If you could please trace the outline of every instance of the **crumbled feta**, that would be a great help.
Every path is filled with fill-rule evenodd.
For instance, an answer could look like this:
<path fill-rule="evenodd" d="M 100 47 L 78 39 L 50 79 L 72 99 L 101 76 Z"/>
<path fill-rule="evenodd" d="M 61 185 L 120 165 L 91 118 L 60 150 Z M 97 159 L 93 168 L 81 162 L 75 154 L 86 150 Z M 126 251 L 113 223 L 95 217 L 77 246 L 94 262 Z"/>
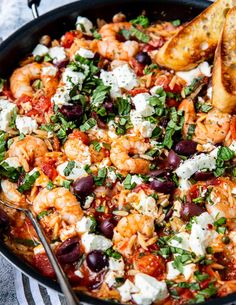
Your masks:
<path fill-rule="evenodd" d="M 188 191 L 190 189 L 191 185 L 190 181 L 187 179 L 181 179 L 180 177 L 179 182 L 179 188 L 183 191 Z"/>
<path fill-rule="evenodd" d="M 84 277 L 83 272 L 82 274 L 81 270 L 78 269 L 74 271 L 74 274 L 79 277 L 82 278 Z"/>
<path fill-rule="evenodd" d="M 182 232 L 175 235 L 175 236 L 168 241 L 169 246 L 175 247 L 177 248 L 181 248 L 181 249 L 189 251 L 190 249 L 190 244 L 189 242 L 190 234 L 189 234 L 186 232 Z"/>
<path fill-rule="evenodd" d="M 191 246 L 192 252 L 199 256 L 204 256 L 206 253 L 206 249 L 211 243 L 218 235 L 218 234 L 214 229 L 210 229 L 208 225 L 213 226 L 214 220 L 209 213 L 205 212 L 198 216 L 196 217 L 194 222 L 192 225 L 191 232 L 189 240 L 189 242 Z"/>
<path fill-rule="evenodd" d="M 51 99 L 53 103 L 59 107 L 62 107 L 64 105 L 70 105 L 69 101 L 71 100 L 70 95 L 71 88 L 70 88 L 63 86 L 64 87 L 59 87 L 54 95 Z"/>
<path fill-rule="evenodd" d="M 231 146 L 230 144 L 229 149 L 231 149 L 236 155 L 236 141 L 234 141 L 236 140 L 232 141 Z"/>
<path fill-rule="evenodd" d="M 138 84 L 138 82 L 136 76 L 134 72 L 129 66 L 128 64 L 124 64 L 124 65 L 119 66 L 112 71 L 115 76 L 117 80 L 118 87 L 121 88 L 128 90 L 130 90 L 137 86 Z"/>
<path fill-rule="evenodd" d="M 211 153 L 207 154 L 202 153 L 198 155 L 193 156 L 192 158 L 181 162 L 180 166 L 176 169 L 176 173 L 178 177 L 185 179 L 189 179 L 195 172 L 200 171 L 204 169 L 212 170 L 216 168 L 216 160 L 217 156 L 218 148 L 215 148 Z"/>
<path fill-rule="evenodd" d="M 109 167 L 107 173 L 107 177 L 112 183 L 116 183 L 114 182 L 118 179 L 117 178 L 116 174 L 114 170 L 110 168 Z"/>
<path fill-rule="evenodd" d="M 18 168 L 22 166 L 17 157 L 9 157 L 7 158 L 1 162 L 1 165 L 4 161 L 5 162 L 7 163 L 9 167 Z"/>
<path fill-rule="evenodd" d="M 116 278 L 123 277 L 124 275 L 124 267 L 125 267 L 124 263 L 123 258 L 117 259 L 115 259 L 111 257 L 109 259 L 109 270 L 107 274 L 106 273 L 105 281 L 109 287 L 112 287 L 116 282 Z"/>
<path fill-rule="evenodd" d="M 55 46 L 57 47 L 53 47 L 49 49 L 49 56 L 53 59 L 53 63 L 58 63 L 64 61 L 66 59 L 66 55 L 65 51 L 63 47 Z"/>
<path fill-rule="evenodd" d="M 76 230 L 77 232 L 82 234 L 83 233 L 89 232 L 91 227 L 93 224 L 93 222 L 90 217 L 83 216 L 81 220 L 76 223 Z"/>
<path fill-rule="evenodd" d="M 42 75 L 55 77 L 58 71 L 58 68 L 51 65 L 50 66 L 46 66 L 42 68 Z"/>
<path fill-rule="evenodd" d="M 37 122 L 36 120 L 32 118 L 27 116 L 23 116 L 17 115 L 15 123 L 16 125 L 16 127 L 19 131 L 21 133 L 27 135 L 25 134 L 30 134 L 34 131 L 37 130 L 38 126 Z"/>
<path fill-rule="evenodd" d="M 49 50 L 45 45 L 39 44 L 38 44 L 32 52 L 32 54 L 34 57 L 39 56 L 45 56 L 49 51 Z"/>
<path fill-rule="evenodd" d="M 142 137 L 146 138 L 150 138 L 152 135 L 152 133 L 156 126 L 156 124 L 152 124 L 151 122 L 143 120 L 142 115 L 136 110 L 131 110 L 130 115 L 130 119 L 135 131 L 138 133 L 140 133 Z"/>
<path fill-rule="evenodd" d="M 153 277 L 146 274 L 141 273 L 137 273 L 139 274 L 136 274 L 134 279 L 135 287 L 139 289 L 139 292 L 137 293 L 132 294 L 132 298 L 137 304 L 142 305 L 149 305 L 154 302 L 161 301 L 168 297 L 168 292 L 166 283 L 163 281 L 159 281 Z"/>
<path fill-rule="evenodd" d="M 76 22 L 76 29 L 88 35 L 92 35 L 93 24 L 88 18 L 80 16 L 78 16 Z"/>
<path fill-rule="evenodd" d="M 122 302 L 126 302 L 130 301 L 132 297 L 132 293 L 134 293 L 138 292 L 138 290 L 135 286 L 131 281 L 127 279 L 124 284 L 117 288 L 117 289 L 119 292 L 120 293 Z"/>
<path fill-rule="evenodd" d="M 80 55 L 80 56 L 85 58 L 90 59 L 94 58 L 95 55 L 92 51 L 85 48 L 82 48 L 82 47 L 75 53 L 79 55 Z"/>
<path fill-rule="evenodd" d="M 84 209 L 88 209 L 91 205 L 94 200 L 94 197 L 92 196 L 87 196 L 84 203 L 83 207 Z"/>
<path fill-rule="evenodd" d="M 109 269 L 113 271 L 125 272 L 124 271 L 124 266 L 125 268 L 124 262 L 122 257 L 118 259 L 116 259 L 112 257 L 110 257 L 109 260 Z"/>
<path fill-rule="evenodd" d="M 73 86 L 78 85 L 82 86 L 83 82 L 85 78 L 85 75 L 83 73 L 74 71 L 70 68 L 66 68 L 62 75 L 62 80 L 66 86 L 66 87 L 71 88 L 73 88 Z"/>
<path fill-rule="evenodd" d="M 196 68 L 192 70 L 188 71 L 180 71 L 175 74 L 181 78 L 186 81 L 187 85 L 190 85 L 194 79 L 202 75 L 208 77 L 212 76 L 211 75 L 211 68 L 208 62 L 203 62 Z"/>
<path fill-rule="evenodd" d="M 104 85 L 109 86 L 111 87 L 110 92 L 110 96 L 114 99 L 122 96 L 120 88 L 118 86 L 117 80 L 113 72 L 112 71 L 108 71 L 102 70 L 101 69 L 100 78 L 104 84 Z"/>
<path fill-rule="evenodd" d="M 135 95 L 132 100 L 135 106 L 135 108 L 139 115 L 140 115 L 143 117 L 147 117 L 152 115 L 156 112 L 155 111 L 154 107 L 150 106 L 149 104 L 149 100 L 151 96 L 147 93 L 142 93 Z"/>
<path fill-rule="evenodd" d="M 163 87 L 158 85 L 153 87 L 150 89 L 151 96 L 152 95 L 156 95 L 158 89 L 162 88 Z"/>
<path fill-rule="evenodd" d="M 67 161 L 57 166 L 57 171 L 60 176 L 66 179 L 71 180 L 75 180 L 84 177 L 88 175 L 86 171 L 83 169 L 84 165 L 79 162 L 75 161 L 75 165 L 71 171 L 68 176 L 65 176 L 64 171 L 68 164 L 68 161 Z"/>
<path fill-rule="evenodd" d="M 136 183 L 134 184 L 139 185 L 143 183 L 143 179 L 140 177 L 136 175 L 133 175 L 131 179 L 131 184 Z"/>
<path fill-rule="evenodd" d="M 11 121 L 12 117 L 14 113 L 17 109 L 17 106 L 9 101 L 4 99 L 0 99 L 0 130 L 6 131 L 6 133 L 9 129 L 9 125 Z"/>
<path fill-rule="evenodd" d="M 173 265 L 173 261 L 171 261 L 167 263 L 167 280 L 174 280 L 182 273 Z M 190 280 L 196 270 L 196 265 L 192 263 L 191 264 L 183 265 L 183 274 L 185 278 L 186 281 Z"/>
<path fill-rule="evenodd" d="M 90 252 L 94 250 L 100 250 L 105 251 L 112 246 L 112 241 L 105 237 L 101 235 L 98 235 L 94 234 L 87 233 L 83 234 L 81 239 L 86 253 Z"/>
<path fill-rule="evenodd" d="M 208 88 L 207 91 L 207 96 L 211 101 L 212 97 L 213 91 L 212 86 Z"/>

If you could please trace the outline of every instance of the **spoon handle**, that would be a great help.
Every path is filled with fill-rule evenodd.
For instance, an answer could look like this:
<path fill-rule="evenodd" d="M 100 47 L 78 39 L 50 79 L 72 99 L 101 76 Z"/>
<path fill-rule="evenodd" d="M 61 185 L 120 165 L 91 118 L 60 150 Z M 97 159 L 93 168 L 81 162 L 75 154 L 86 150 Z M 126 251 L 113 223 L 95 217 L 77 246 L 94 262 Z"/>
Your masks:
<path fill-rule="evenodd" d="M 31 222 L 38 235 L 39 239 L 42 244 L 54 270 L 63 293 L 66 299 L 68 305 L 79 305 L 80 303 L 67 278 L 59 263 L 50 246 L 42 229 L 41 226 L 36 218 L 30 210 L 26 210 L 28 211 L 25 211 Z"/>

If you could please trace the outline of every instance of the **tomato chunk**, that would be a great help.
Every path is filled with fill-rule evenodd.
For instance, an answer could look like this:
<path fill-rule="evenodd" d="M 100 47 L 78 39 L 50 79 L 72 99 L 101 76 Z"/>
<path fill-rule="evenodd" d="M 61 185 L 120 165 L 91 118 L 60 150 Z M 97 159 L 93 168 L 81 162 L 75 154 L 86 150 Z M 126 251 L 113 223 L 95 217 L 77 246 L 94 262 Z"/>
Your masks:
<path fill-rule="evenodd" d="M 54 278 L 55 278 L 55 273 L 51 264 L 46 254 L 45 253 L 41 253 L 36 255 L 35 254 L 34 263 L 35 267 L 39 270 L 41 274 L 47 277 Z"/>
<path fill-rule="evenodd" d="M 162 279 L 163 275 L 165 271 L 165 263 L 164 259 L 160 256 L 153 254 L 149 253 L 151 254 L 144 254 L 144 256 L 139 257 L 135 259 L 135 265 L 137 269 L 141 272 L 145 273 L 158 279 Z"/>

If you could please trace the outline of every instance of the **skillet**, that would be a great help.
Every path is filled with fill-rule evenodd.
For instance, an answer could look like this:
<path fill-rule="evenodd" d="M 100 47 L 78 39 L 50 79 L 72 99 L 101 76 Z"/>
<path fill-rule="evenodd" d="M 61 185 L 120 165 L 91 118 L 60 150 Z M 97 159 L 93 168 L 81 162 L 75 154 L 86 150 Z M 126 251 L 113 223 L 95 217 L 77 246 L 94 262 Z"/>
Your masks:
<path fill-rule="evenodd" d="M 41 36 L 47 34 L 54 38 L 58 38 L 69 29 L 74 28 L 75 20 L 78 15 L 85 16 L 94 21 L 98 18 L 102 18 L 109 22 L 115 13 L 121 11 L 130 19 L 136 17 L 145 9 L 150 20 L 171 20 L 180 19 L 184 21 L 190 20 L 197 15 L 209 5 L 209 1 L 205 0 L 111 0 L 82 0 L 61 7 L 43 15 L 25 25 L 3 42 L 0 46 L 0 76 L 6 78 L 9 76 L 20 60 L 34 48 Z M 37 280 L 41 284 L 57 291 L 61 293 L 60 287 L 56 282 L 41 275 L 34 269 L 10 251 L 0 239 L 0 253 L 9 261 L 27 275 Z M 224 297 L 214 299 L 201 304 L 210 305 L 236 305 L 236 293 Z M 113 302 L 104 301 L 84 294 L 79 293 L 80 300 L 89 304 L 99 305 L 114 304 Z M 29 3 L 35 11 L 36 6 L 39 5 L 39 0 L 34 1 L 32 0 Z"/>

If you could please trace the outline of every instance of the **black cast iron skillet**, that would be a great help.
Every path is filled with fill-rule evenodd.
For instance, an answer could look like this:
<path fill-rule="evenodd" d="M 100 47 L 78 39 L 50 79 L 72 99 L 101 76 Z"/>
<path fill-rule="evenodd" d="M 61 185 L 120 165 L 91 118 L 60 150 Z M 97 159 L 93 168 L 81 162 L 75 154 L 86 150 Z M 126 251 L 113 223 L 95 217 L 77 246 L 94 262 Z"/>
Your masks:
<path fill-rule="evenodd" d="M 18 63 L 24 56 L 32 51 L 42 35 L 47 34 L 54 38 L 58 38 L 68 30 L 75 28 L 75 20 L 78 15 L 85 16 L 95 22 L 97 18 L 102 18 L 110 22 L 113 15 L 121 11 L 129 18 L 133 18 L 140 14 L 145 9 L 150 20 L 171 20 L 180 19 L 184 21 L 190 20 L 198 14 L 210 4 L 207 0 L 82 0 L 64 6 L 43 15 L 37 19 L 30 22 L 17 31 L 0 45 L 0 77 L 8 77 L 18 64 Z M 0 253 L 23 272 L 28 275 L 37 280 L 43 285 L 55 290 L 61 292 L 58 284 L 52 280 L 44 277 L 14 254 L 0 241 Z M 210 301 L 203 303 L 209 305 L 236 305 L 236 293 L 222 298 L 216 298 Z M 89 304 L 99 305 L 114 304 L 113 302 L 105 301 L 79 293 L 80 300 Z M 39 4 L 39 0 L 29 0 L 30 2 Z"/>

